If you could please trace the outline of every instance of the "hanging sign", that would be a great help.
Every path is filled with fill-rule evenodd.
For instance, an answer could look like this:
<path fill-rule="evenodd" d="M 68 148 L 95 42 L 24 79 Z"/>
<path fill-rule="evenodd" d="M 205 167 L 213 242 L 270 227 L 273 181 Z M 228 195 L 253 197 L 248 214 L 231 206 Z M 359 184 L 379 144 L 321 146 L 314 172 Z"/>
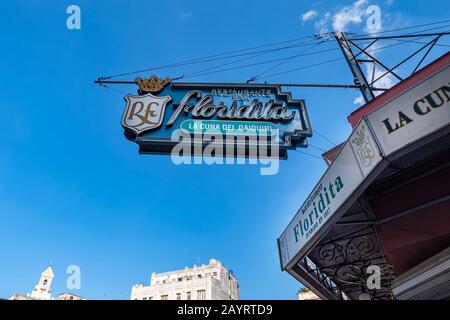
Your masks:
<path fill-rule="evenodd" d="M 225 83 L 182 83 L 172 82 L 170 78 L 162 79 L 153 76 L 148 79 L 136 78 L 135 82 L 139 87 L 138 94 L 125 96 L 126 105 L 122 120 L 125 136 L 138 144 L 140 153 L 167 154 L 188 135 L 194 145 L 206 147 L 212 136 L 222 136 L 224 147 L 244 145 L 247 150 L 276 142 L 282 159 L 287 156 L 286 150 L 307 146 L 306 138 L 311 136 L 312 132 L 304 100 L 293 100 L 290 93 L 282 93 L 280 85 Z M 202 148 L 193 148 L 195 154 L 201 152 Z M 245 154 L 248 157 L 255 153 Z M 241 143 L 237 142 L 241 138 Z"/>

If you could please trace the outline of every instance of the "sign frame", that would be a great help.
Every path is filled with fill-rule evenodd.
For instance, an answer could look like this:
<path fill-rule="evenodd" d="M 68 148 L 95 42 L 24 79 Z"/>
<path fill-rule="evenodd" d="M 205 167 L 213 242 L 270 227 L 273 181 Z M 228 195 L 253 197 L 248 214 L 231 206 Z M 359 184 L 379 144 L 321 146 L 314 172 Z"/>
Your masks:
<path fill-rule="evenodd" d="M 164 87 L 157 91 L 158 98 L 164 96 L 171 98 L 167 103 L 163 121 L 162 128 L 167 126 L 166 120 L 170 115 L 169 109 L 179 105 L 180 101 L 170 95 L 172 92 L 181 91 L 179 92 L 200 91 L 206 95 L 211 94 L 212 90 L 267 90 L 271 96 L 277 97 L 275 103 L 282 103 L 289 112 L 294 111 L 298 112 L 295 119 L 291 122 L 300 128 L 289 131 L 279 129 L 280 134 L 277 146 L 280 159 L 287 159 L 287 150 L 291 150 L 301 147 L 307 147 L 307 138 L 312 136 L 312 131 L 311 124 L 304 99 L 293 99 L 291 92 L 282 92 L 282 85 L 274 84 L 256 84 L 234 83 L 186 82 L 172 82 L 164 84 Z M 173 148 L 179 141 L 174 140 L 170 137 L 159 137 L 155 134 L 145 132 L 138 134 L 129 128 L 122 122 L 125 138 L 138 144 L 140 154 L 151 154 L 166 155 L 170 154 Z M 239 156 L 252 157 L 260 146 L 268 146 L 268 153 L 271 153 L 272 143 L 263 144 L 258 141 L 257 143 L 243 145 L 238 143 L 234 143 L 235 156 Z M 203 120 L 227 121 L 231 122 L 236 121 L 248 122 L 249 124 L 258 122 L 258 120 L 248 119 L 217 119 L 214 115 L 213 118 Z M 274 125 L 280 128 L 283 119 L 279 120 L 267 119 L 263 119 L 259 121 Z M 193 139 L 192 141 L 197 147 L 200 143 L 202 150 L 206 147 L 209 141 L 197 140 Z M 202 120 L 192 117 L 180 117 L 180 120 Z M 141 90 L 138 92 L 140 96 L 144 96 L 146 92 Z M 193 145 L 192 150 L 192 155 L 195 155 L 196 149 Z M 226 148 L 230 146 L 224 142 L 223 146 Z M 152 132 L 158 132 L 158 128 Z M 239 153 L 242 149 L 245 153 Z M 125 113 L 127 112 L 128 104 Z"/>

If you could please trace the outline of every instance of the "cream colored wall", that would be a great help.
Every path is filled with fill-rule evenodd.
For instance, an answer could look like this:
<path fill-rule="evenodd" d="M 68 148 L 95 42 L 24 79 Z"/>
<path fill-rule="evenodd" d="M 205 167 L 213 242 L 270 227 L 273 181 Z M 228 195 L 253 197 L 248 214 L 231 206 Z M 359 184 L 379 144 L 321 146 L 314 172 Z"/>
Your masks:
<path fill-rule="evenodd" d="M 168 300 L 176 300 L 176 294 L 181 292 L 181 300 L 187 299 L 187 292 L 191 292 L 191 300 L 198 300 L 197 293 L 200 290 L 205 290 L 205 296 L 206 300 L 226 300 L 231 299 L 235 300 L 239 299 L 239 291 L 237 281 L 219 261 L 211 259 L 208 265 L 195 266 L 181 270 L 157 274 L 153 272 L 150 283 L 150 286 L 136 285 L 132 287 L 131 300 L 143 300 L 151 297 L 155 300 L 159 300 L 162 295 L 168 295 Z"/>

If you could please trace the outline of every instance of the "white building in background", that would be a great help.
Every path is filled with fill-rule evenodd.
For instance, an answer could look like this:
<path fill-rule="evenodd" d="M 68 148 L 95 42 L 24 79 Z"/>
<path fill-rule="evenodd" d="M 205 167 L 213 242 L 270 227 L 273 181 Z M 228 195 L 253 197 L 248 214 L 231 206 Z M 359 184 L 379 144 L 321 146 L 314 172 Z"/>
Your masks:
<path fill-rule="evenodd" d="M 81 296 L 75 294 L 69 293 L 63 293 L 57 296 L 56 300 L 87 300 L 87 299 Z"/>
<path fill-rule="evenodd" d="M 299 290 L 298 295 L 298 299 L 301 300 L 321 300 L 316 294 L 309 289 L 305 287 L 303 289 Z"/>
<path fill-rule="evenodd" d="M 52 291 L 51 286 L 54 276 L 53 267 L 51 265 L 41 273 L 40 278 L 38 283 L 30 294 L 26 294 L 26 295 L 18 293 L 14 293 L 8 300 L 54 300 L 51 295 Z M 86 300 L 85 298 L 74 294 L 68 293 L 63 293 L 58 296 L 55 300 Z"/>
<path fill-rule="evenodd" d="M 211 258 L 208 265 L 204 264 L 200 266 L 195 265 L 191 268 L 186 267 L 182 270 L 159 273 L 153 273 L 151 277 L 150 285 L 137 284 L 132 287 L 131 296 L 131 300 L 239 300 L 239 286 L 236 278 L 221 262 Z"/>
<path fill-rule="evenodd" d="M 54 273 L 51 265 L 48 268 L 41 273 L 40 279 L 38 283 L 35 287 L 31 294 L 31 298 L 33 299 L 40 300 L 50 300 L 51 298 L 51 284 L 53 280 L 54 276 Z"/>
<path fill-rule="evenodd" d="M 54 277 L 54 273 L 51 265 L 41 273 L 39 281 L 31 293 L 26 295 L 18 293 L 14 293 L 9 299 L 10 300 L 52 300 L 51 293 L 51 285 Z"/>

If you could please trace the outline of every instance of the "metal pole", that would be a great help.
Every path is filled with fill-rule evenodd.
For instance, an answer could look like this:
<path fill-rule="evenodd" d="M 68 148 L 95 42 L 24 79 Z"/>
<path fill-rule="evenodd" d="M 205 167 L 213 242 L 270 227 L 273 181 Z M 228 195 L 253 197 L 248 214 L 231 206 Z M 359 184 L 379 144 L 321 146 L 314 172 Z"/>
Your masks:
<path fill-rule="evenodd" d="M 363 97 L 366 103 L 374 99 L 374 95 L 360 67 L 358 62 L 355 57 L 343 32 L 335 32 L 335 37 L 344 55 L 352 73 L 354 77 L 354 81 L 355 85 L 359 85 L 360 90 Z"/>
<path fill-rule="evenodd" d="M 271 83 L 271 86 L 292 87 L 296 87 L 319 88 L 333 88 L 354 89 L 360 89 L 362 86 L 355 84 L 322 84 L 288 83 Z M 136 84 L 136 81 L 120 80 L 105 80 L 99 79 L 94 81 L 95 84 Z M 381 88 L 372 88 L 373 91 L 384 91 L 387 89 Z M 251 85 L 268 85 L 265 83 L 254 83 Z"/>

